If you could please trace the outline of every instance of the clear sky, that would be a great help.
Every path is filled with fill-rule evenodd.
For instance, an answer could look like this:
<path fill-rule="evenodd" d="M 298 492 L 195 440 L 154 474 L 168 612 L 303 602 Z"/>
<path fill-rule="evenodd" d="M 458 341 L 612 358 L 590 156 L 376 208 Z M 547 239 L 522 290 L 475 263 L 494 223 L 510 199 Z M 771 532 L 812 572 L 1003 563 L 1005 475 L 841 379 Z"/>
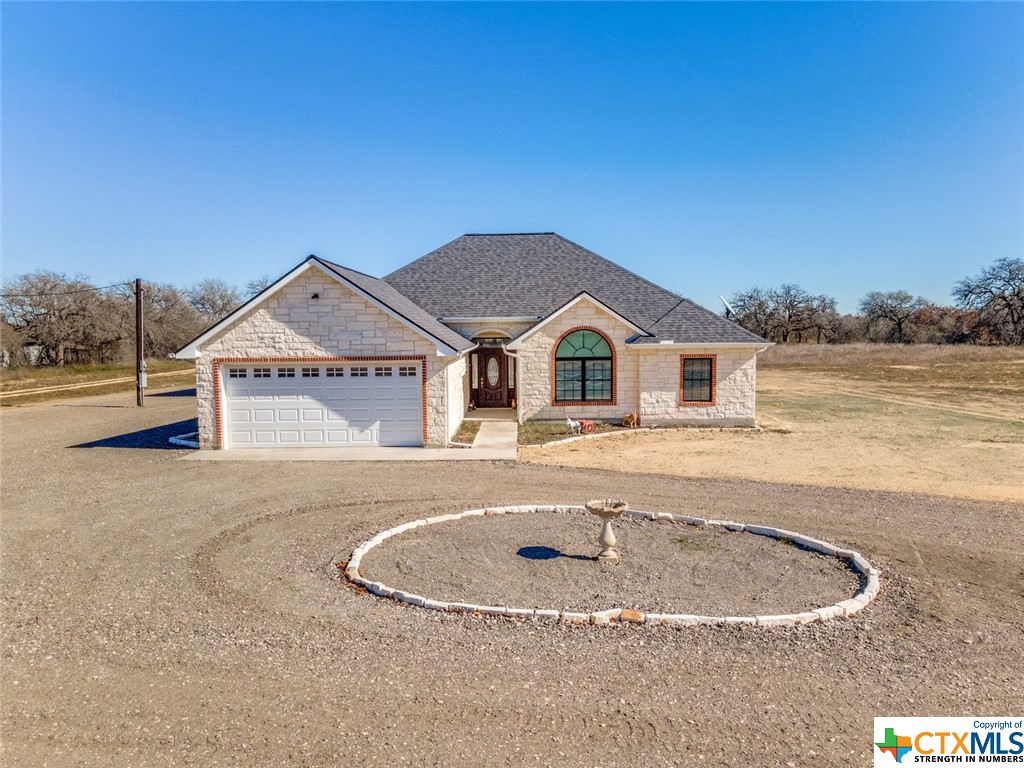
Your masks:
<path fill-rule="evenodd" d="M 2 3 L 2 245 L 5 276 L 45 267 L 108 283 L 136 277 L 185 285 L 210 276 L 241 284 L 262 274 L 280 275 L 311 252 L 379 277 L 466 232 L 554 231 L 715 310 L 718 294 L 788 282 L 835 296 L 848 312 L 867 291 L 904 289 L 947 304 L 952 284 L 1002 256 L 1024 257 L 1024 5 L 1017 3 L 720 4 Z"/>

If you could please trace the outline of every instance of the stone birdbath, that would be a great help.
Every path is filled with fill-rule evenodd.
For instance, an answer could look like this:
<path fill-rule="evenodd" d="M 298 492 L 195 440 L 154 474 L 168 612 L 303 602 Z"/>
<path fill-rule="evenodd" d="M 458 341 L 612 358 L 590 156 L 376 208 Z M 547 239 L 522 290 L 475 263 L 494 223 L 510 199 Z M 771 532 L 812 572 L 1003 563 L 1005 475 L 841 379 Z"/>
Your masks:
<path fill-rule="evenodd" d="M 604 499 L 588 501 L 585 506 L 587 510 L 603 520 L 603 525 L 597 541 L 602 548 L 597 557 L 598 561 L 612 563 L 617 562 L 619 558 L 618 554 L 613 548 L 616 542 L 616 538 L 613 532 L 611 524 L 613 519 L 620 516 L 628 507 L 628 502 L 619 500 Z"/>

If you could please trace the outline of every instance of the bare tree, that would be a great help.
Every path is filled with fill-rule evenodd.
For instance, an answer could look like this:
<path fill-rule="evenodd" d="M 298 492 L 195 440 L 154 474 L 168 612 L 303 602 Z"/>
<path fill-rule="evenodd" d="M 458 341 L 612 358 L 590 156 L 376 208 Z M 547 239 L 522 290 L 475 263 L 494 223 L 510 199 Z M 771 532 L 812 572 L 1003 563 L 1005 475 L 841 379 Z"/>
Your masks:
<path fill-rule="evenodd" d="M 767 339 L 778 342 L 805 341 L 812 332 L 817 342 L 828 341 L 835 339 L 838 320 L 835 299 L 824 295 L 816 296 L 794 284 L 784 284 L 776 288 L 765 289 L 757 287 L 734 295 L 731 302 L 736 314 L 735 322 Z"/>
<path fill-rule="evenodd" d="M 951 293 L 959 308 L 979 311 L 983 322 L 991 329 L 998 340 L 1008 344 L 1024 344 L 1024 259 L 1001 258 L 974 277 L 966 278 L 958 282 Z"/>
<path fill-rule="evenodd" d="M 145 336 L 145 347 L 147 354 L 156 357 L 163 357 L 180 348 L 203 329 L 205 322 L 179 289 L 169 284 L 145 283 L 144 288 Z"/>
<path fill-rule="evenodd" d="M 911 331 L 913 326 L 911 321 L 915 312 L 929 304 L 921 297 L 916 298 L 904 291 L 892 291 L 888 292 L 872 291 L 865 296 L 860 303 L 860 309 L 865 319 L 869 340 L 897 343 L 910 343 L 914 341 Z"/>
<path fill-rule="evenodd" d="M 222 280 L 207 278 L 186 289 L 184 293 L 189 303 L 202 318 L 207 323 L 221 318 L 228 314 L 241 304 L 242 298 L 238 290 Z"/>
<path fill-rule="evenodd" d="M 254 296 L 262 291 L 272 284 L 272 280 L 269 275 L 263 275 L 247 282 L 244 287 L 245 293 L 250 296 Z"/>
<path fill-rule="evenodd" d="M 90 284 L 83 277 L 69 278 L 63 274 L 47 271 L 38 271 L 23 275 L 5 283 L 0 299 L 0 312 L 5 320 L 39 348 L 39 362 L 60 365 L 70 361 L 111 359 L 124 335 L 124 325 L 120 319 L 116 300 Z"/>
<path fill-rule="evenodd" d="M 776 322 L 774 302 L 769 290 L 757 286 L 746 291 L 735 293 L 731 299 L 731 305 L 735 313 L 734 320 L 739 325 L 764 338 L 768 338 Z"/>

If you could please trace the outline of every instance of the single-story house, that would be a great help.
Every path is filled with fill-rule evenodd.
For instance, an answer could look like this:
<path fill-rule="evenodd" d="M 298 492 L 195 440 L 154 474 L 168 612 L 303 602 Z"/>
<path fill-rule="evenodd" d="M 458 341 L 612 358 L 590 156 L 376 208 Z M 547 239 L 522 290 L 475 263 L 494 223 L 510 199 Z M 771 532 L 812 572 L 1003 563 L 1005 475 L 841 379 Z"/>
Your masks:
<path fill-rule="evenodd" d="M 203 448 L 337 446 L 446 446 L 471 408 L 512 408 L 518 421 L 575 419 L 620 420 L 634 412 L 642 425 L 750 425 L 754 424 L 756 355 L 769 345 L 764 339 L 703 308 L 554 233 L 464 235 L 388 275 L 378 279 L 312 255 L 176 353 L 176 357 L 196 360 L 200 444 Z"/>

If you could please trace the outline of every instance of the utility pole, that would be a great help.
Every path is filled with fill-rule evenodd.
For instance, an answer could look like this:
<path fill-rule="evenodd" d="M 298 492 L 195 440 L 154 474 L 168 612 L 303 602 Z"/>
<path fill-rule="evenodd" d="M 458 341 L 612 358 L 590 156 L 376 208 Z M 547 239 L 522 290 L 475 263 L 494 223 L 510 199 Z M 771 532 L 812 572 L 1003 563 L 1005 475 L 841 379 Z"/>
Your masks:
<path fill-rule="evenodd" d="M 143 340 L 143 289 L 141 279 L 137 278 L 135 282 L 135 290 L 136 310 L 135 314 L 136 348 L 137 407 L 144 407 L 144 390 L 147 383 L 146 379 Z"/>

